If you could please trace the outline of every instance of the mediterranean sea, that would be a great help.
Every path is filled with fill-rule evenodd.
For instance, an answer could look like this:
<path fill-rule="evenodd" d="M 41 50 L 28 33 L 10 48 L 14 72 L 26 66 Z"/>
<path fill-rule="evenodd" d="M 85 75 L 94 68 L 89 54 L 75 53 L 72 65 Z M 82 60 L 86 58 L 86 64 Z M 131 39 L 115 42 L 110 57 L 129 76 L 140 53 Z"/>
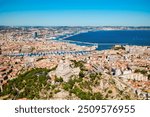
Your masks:
<path fill-rule="evenodd" d="M 112 30 L 114 31 L 110 30 L 112 31 L 101 31 L 91 32 L 83 33 L 73 36 L 70 37 L 65 40 L 79 41 L 83 42 L 98 43 L 99 45 L 97 49 L 97 50 L 101 50 L 110 49 L 115 45 L 117 44 L 126 45 L 131 45 L 146 46 L 150 46 L 150 30 L 118 30 L 120 31 Z"/>

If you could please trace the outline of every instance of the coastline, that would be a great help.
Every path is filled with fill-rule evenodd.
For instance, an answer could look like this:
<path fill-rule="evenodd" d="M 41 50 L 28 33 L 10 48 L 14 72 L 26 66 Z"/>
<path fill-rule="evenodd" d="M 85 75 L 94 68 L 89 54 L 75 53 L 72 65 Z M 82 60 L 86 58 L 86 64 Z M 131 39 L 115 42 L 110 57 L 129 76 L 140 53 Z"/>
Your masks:
<path fill-rule="evenodd" d="M 140 31 L 139 33 L 143 31 L 146 32 L 144 31 L 148 32 L 147 31 L 149 32 L 150 30 L 137 30 L 133 29 L 135 30 L 102 30 L 92 31 L 88 31 L 83 34 L 84 33 L 80 33 L 73 35 L 72 35 L 63 39 L 59 39 L 62 41 L 63 40 L 65 42 L 73 42 L 82 46 L 82 45 L 84 46 L 85 45 L 86 47 L 86 44 L 92 45 L 96 45 L 97 46 L 97 50 L 105 50 L 110 49 L 114 46 L 117 45 L 121 45 L 125 46 L 123 45 L 138 46 L 150 46 L 150 37 L 149 35 L 149 40 L 147 39 L 146 41 L 149 43 L 144 42 L 146 43 L 143 44 L 142 38 L 140 39 L 139 37 L 136 41 L 136 38 L 138 37 L 135 33 L 135 37 L 127 37 L 127 40 L 129 40 L 129 43 L 128 41 L 126 42 L 113 42 L 115 43 L 111 42 L 89 42 L 94 39 L 88 39 L 90 38 L 85 35 L 87 35 L 92 36 L 88 34 L 93 33 L 93 36 L 96 31 L 96 33 L 100 33 L 102 32 L 107 33 L 108 31 L 108 35 L 113 32 L 114 33 L 123 32 L 121 33 L 128 32 L 135 32 Z M 141 37 L 144 36 L 141 33 Z M 120 35 L 120 41 L 122 37 Z M 108 40 L 106 39 L 104 38 L 104 40 Z M 101 35 L 98 36 L 101 37 Z M 84 38 L 88 37 L 87 38 L 87 39 Z M 142 42 L 137 42 L 140 41 Z M 95 38 L 97 38 L 96 36 Z M 124 40 L 126 40 L 125 38 Z"/>
<path fill-rule="evenodd" d="M 149 60 L 149 54 L 150 48 L 146 46 L 130 46 L 127 44 L 126 46 L 122 46 L 118 43 L 99 43 L 99 47 L 107 44 L 109 46 L 117 45 L 113 48 L 101 50 L 97 50 L 97 48 L 91 48 L 96 43 L 83 42 L 71 40 L 71 41 L 67 38 L 78 37 L 85 34 L 81 33 L 76 33 L 73 35 L 74 29 L 65 31 L 59 28 L 60 32 L 55 30 L 48 33 L 49 29 L 44 29 L 45 32 L 44 34 L 39 32 L 44 30 L 42 29 L 37 29 L 32 30 L 32 33 L 24 33 L 24 30 L 21 30 L 22 34 L 20 38 L 20 36 L 17 29 L 2 33 L 6 36 L 1 35 L 1 39 L 3 40 L 1 48 L 1 57 L 0 57 L 2 68 L 1 67 L 2 78 L 2 86 L 16 78 L 19 79 L 20 74 L 27 72 L 31 73 L 33 72 L 37 80 L 39 75 L 34 72 L 41 70 L 41 74 L 43 71 L 52 70 L 52 72 L 47 72 L 44 77 L 45 80 L 49 74 L 50 78 L 45 82 L 48 86 L 50 83 L 58 88 L 54 90 L 50 90 L 55 94 L 51 97 L 46 97 L 43 99 L 69 99 L 66 97 L 56 97 L 65 90 L 68 95 L 69 91 L 65 88 L 63 89 L 61 84 L 57 85 L 59 83 L 55 81 L 55 77 L 56 78 L 62 77 L 61 82 L 69 84 L 68 80 L 72 80 L 72 75 L 75 76 L 75 80 L 77 85 L 75 85 L 76 88 L 80 88 L 83 93 L 86 94 L 85 90 L 87 85 L 82 86 L 81 83 L 90 83 L 90 87 L 91 95 L 95 96 L 95 93 L 102 94 L 104 99 L 148 99 L 147 95 L 150 95 L 147 91 L 149 90 L 150 83 Z M 75 90 L 74 92 L 77 98 L 69 97 L 72 99 L 86 99 L 80 95 L 79 96 Z M 60 40 L 48 39 L 46 35 L 51 35 L 48 37 L 61 37 Z M 15 98 L 15 94 L 11 94 L 15 99 L 24 98 L 21 94 L 20 97 Z M 88 32 L 87 34 L 94 34 L 98 32 Z M 37 88 L 27 87 L 34 91 Z M 31 95 L 34 97 L 29 99 L 39 98 L 31 94 Z M 122 39 L 123 40 L 122 34 L 118 37 Z M 91 35 L 92 39 L 95 39 L 94 35 Z M 60 92 L 54 92 L 57 91 L 59 86 Z M 35 36 L 35 32 L 38 33 L 40 34 Z M 11 96 L 6 99 L 11 99 Z M 79 38 L 83 41 L 85 39 Z M 69 34 L 66 36 L 63 34 Z M 77 45 L 78 42 L 81 45 Z M 9 55 L 3 55 L 6 53 Z M 36 91 L 37 96 L 42 96 L 37 94 Z M 88 99 L 92 99 L 89 96 Z M 101 99 L 103 98 L 95 98 L 97 99 Z M 127 92 L 125 93 L 119 93 L 122 92 Z M 56 79 L 59 81 L 61 79 Z M 28 100 L 27 94 L 26 97 Z M 126 87 L 128 88 L 126 91 Z M 40 35 L 43 34 L 43 36 Z M 6 91 L 6 89 L 3 90 Z"/>

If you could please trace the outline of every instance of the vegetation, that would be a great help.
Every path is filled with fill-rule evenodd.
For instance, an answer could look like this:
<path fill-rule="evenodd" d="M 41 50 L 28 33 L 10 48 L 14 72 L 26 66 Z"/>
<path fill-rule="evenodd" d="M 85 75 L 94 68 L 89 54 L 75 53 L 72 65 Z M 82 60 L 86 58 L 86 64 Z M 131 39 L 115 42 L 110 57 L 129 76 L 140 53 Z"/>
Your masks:
<path fill-rule="evenodd" d="M 79 76 L 72 76 L 68 82 L 63 82 L 63 78 L 55 76 L 54 82 L 51 82 L 49 77 L 47 75 L 49 72 L 56 69 L 56 67 L 50 70 L 49 69 L 41 68 L 36 68 L 19 75 L 18 77 L 12 80 L 8 81 L 8 83 L 7 84 L 3 86 L 3 92 L 0 92 L 0 97 L 5 96 L 3 97 L 7 97 L 4 99 L 19 99 L 23 98 L 32 99 L 50 99 L 56 96 L 54 95 L 64 90 L 69 92 L 70 97 L 75 95 L 77 97 L 82 100 L 99 100 L 108 99 L 112 96 L 115 91 L 111 89 L 111 88 L 107 86 L 102 89 L 100 89 L 100 85 L 101 81 L 104 82 L 104 86 L 106 84 L 105 82 L 109 83 L 113 87 L 117 86 L 116 85 L 114 80 L 109 78 L 104 80 L 101 73 L 86 73 L 84 65 L 82 61 L 76 62 L 78 61 L 73 61 L 75 67 L 80 67 L 81 71 L 80 70 Z M 116 97 L 120 97 L 124 99 L 130 99 L 130 95 L 124 95 L 124 91 L 118 91 L 118 95 L 116 90 Z M 141 73 L 148 74 L 148 72 L 143 72 Z M 150 80 L 150 74 L 148 77 L 149 77 Z"/>
<path fill-rule="evenodd" d="M 0 93 L 0 96 L 8 95 L 8 94 L 10 95 L 9 98 L 14 99 L 26 98 L 29 99 L 38 99 L 40 98 L 39 91 L 40 93 L 42 89 L 49 90 L 51 87 L 51 85 L 47 83 L 48 78 L 47 77 L 47 73 L 51 70 L 39 68 L 35 68 L 37 69 L 33 69 L 24 73 L 25 74 L 21 74 L 16 78 L 12 80 L 8 81 L 9 82 L 5 85 L 4 85 L 3 89 L 4 91 Z"/>
<path fill-rule="evenodd" d="M 148 71 L 144 70 L 137 69 L 133 72 L 138 73 L 140 73 L 144 75 L 147 75 Z"/>
<path fill-rule="evenodd" d="M 148 80 L 150 80 L 150 74 L 148 74 Z"/>
<path fill-rule="evenodd" d="M 45 59 L 43 58 L 39 58 L 35 61 L 39 61 Z"/>
<path fill-rule="evenodd" d="M 59 77 L 61 78 L 55 77 L 55 82 L 61 82 L 62 83 L 63 82 L 63 78 Z"/>
<path fill-rule="evenodd" d="M 94 81 L 96 78 L 98 74 L 96 73 L 92 73 L 89 75 L 91 79 L 91 81 Z"/>
<path fill-rule="evenodd" d="M 81 71 L 87 71 L 87 70 L 84 65 L 84 61 L 82 61 L 70 60 L 73 62 L 74 66 L 75 67 L 79 67 Z"/>
<path fill-rule="evenodd" d="M 124 48 L 122 45 L 117 47 L 114 46 L 113 49 L 116 50 L 121 50 L 119 49 L 124 50 L 125 50 L 125 46 Z"/>
<path fill-rule="evenodd" d="M 112 92 L 112 90 L 109 90 L 108 93 L 111 94 Z"/>
<path fill-rule="evenodd" d="M 91 89 L 92 85 L 92 82 L 90 81 L 85 81 L 80 77 L 81 78 L 70 79 L 68 82 L 64 83 L 63 84 L 63 89 L 67 91 L 69 91 L 70 94 L 74 94 L 79 98 L 82 100 L 100 100 L 104 99 L 101 93 L 100 92 L 94 93 L 92 91 L 92 87 Z M 85 90 L 86 88 L 86 92 Z"/>
<path fill-rule="evenodd" d="M 68 82 L 64 83 L 63 84 L 63 89 L 67 90 L 65 91 L 70 91 L 70 89 L 72 89 L 76 81 L 76 79 L 70 79 Z"/>
<path fill-rule="evenodd" d="M 83 78 L 85 76 L 83 72 L 84 71 L 80 71 L 79 76 L 81 78 Z"/>
<path fill-rule="evenodd" d="M 83 90 L 76 86 L 71 90 L 71 93 L 73 93 L 82 100 L 102 100 L 103 98 L 100 92 L 96 93 L 92 93 L 88 91 L 88 92 L 83 91 Z"/>

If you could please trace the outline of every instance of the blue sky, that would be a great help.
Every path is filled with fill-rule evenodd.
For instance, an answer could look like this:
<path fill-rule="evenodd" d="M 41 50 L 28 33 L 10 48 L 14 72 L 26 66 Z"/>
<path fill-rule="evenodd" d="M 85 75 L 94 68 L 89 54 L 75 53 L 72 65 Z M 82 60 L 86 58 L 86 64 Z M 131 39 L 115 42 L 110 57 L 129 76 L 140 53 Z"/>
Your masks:
<path fill-rule="evenodd" d="M 55 26 L 65 25 L 72 26 L 110 26 L 144 26 L 150 26 L 150 0 L 0 0 L 0 25 L 34 25 Z"/>

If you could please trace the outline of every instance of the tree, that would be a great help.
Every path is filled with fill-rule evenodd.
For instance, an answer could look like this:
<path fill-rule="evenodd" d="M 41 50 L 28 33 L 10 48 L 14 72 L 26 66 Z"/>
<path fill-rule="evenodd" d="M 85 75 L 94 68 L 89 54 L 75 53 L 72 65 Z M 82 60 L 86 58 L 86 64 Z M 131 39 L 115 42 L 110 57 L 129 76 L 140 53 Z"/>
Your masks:
<path fill-rule="evenodd" d="M 61 76 L 60 78 L 56 77 L 55 78 L 55 82 L 63 82 L 63 78 Z"/>
<path fill-rule="evenodd" d="M 109 90 L 108 93 L 111 94 L 112 92 L 112 90 Z"/>
<path fill-rule="evenodd" d="M 97 76 L 97 74 L 93 73 L 92 74 L 91 72 L 90 77 L 93 82 Z"/>
<path fill-rule="evenodd" d="M 11 97 L 15 99 L 24 98 L 34 99 L 35 98 L 39 98 L 39 91 L 40 93 L 41 89 L 46 88 L 47 84 L 47 75 L 50 70 L 41 68 L 36 68 L 19 75 L 18 77 L 12 80 L 9 80 L 7 84 L 3 86 L 4 92 L 2 93 L 0 93 L 1 97 L 2 96 L 10 94 Z M 20 91 L 22 92 L 19 92 Z"/>
<path fill-rule="evenodd" d="M 103 97 L 101 93 L 99 91 L 98 93 L 94 93 L 95 99 L 98 100 L 103 100 Z"/>
<path fill-rule="evenodd" d="M 71 86 L 67 83 L 64 83 L 63 85 L 63 89 L 67 91 L 69 91 L 70 87 Z"/>
<path fill-rule="evenodd" d="M 148 80 L 150 80 L 150 73 L 148 76 Z"/>
<path fill-rule="evenodd" d="M 79 76 L 81 78 L 83 78 L 85 76 L 83 72 L 84 71 L 80 71 Z"/>

